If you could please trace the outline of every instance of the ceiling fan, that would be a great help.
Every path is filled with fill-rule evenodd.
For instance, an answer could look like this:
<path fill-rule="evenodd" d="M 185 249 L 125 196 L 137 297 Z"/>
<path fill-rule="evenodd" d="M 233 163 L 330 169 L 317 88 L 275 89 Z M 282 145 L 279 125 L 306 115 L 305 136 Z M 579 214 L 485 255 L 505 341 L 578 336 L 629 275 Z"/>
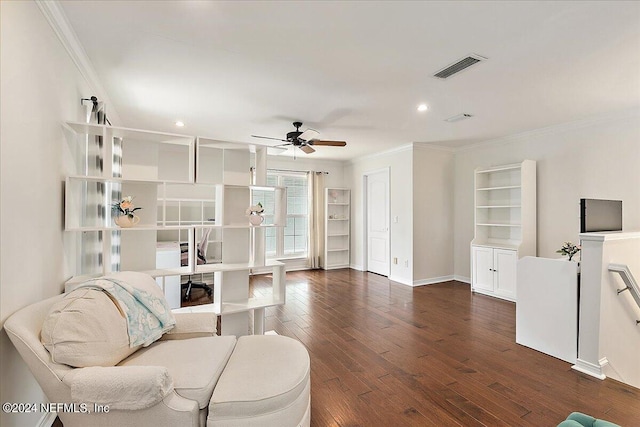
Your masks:
<path fill-rule="evenodd" d="M 268 137 L 256 135 L 251 135 L 252 137 L 266 139 L 276 140 L 285 142 L 285 144 L 280 144 L 276 146 L 282 146 L 291 145 L 299 148 L 307 154 L 315 152 L 315 149 L 311 146 L 331 146 L 342 147 L 346 146 L 346 141 L 336 141 L 322 140 L 318 139 L 319 133 L 318 131 L 312 129 L 308 129 L 304 132 L 299 130 L 303 123 L 301 122 L 293 122 L 293 126 L 297 129 L 294 131 L 288 132 L 285 139 Z"/>

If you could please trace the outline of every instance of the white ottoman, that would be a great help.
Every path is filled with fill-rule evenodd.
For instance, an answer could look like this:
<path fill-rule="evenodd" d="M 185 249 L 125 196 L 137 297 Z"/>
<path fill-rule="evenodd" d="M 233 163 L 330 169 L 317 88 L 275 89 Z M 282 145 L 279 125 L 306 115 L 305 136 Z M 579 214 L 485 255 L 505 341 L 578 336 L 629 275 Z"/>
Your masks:
<path fill-rule="evenodd" d="M 310 359 L 305 347 L 299 341 L 283 336 L 273 336 L 256 335 L 240 337 L 235 348 L 215 388 L 210 401 L 207 422 L 207 427 L 245 427 L 249 426 L 264 427 L 308 427 L 310 423 Z"/>

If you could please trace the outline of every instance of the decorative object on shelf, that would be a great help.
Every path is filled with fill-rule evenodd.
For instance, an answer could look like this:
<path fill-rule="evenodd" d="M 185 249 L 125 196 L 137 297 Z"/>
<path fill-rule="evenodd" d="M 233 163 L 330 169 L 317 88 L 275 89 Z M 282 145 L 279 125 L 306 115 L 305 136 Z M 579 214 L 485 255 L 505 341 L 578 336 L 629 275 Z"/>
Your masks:
<path fill-rule="evenodd" d="M 140 220 L 140 218 L 136 215 L 128 216 L 130 215 L 121 215 L 114 218 L 114 221 L 119 227 L 124 228 L 130 228 L 138 224 Z"/>
<path fill-rule="evenodd" d="M 555 252 L 561 254 L 564 256 L 569 256 L 568 260 L 571 261 L 574 255 L 576 255 L 581 249 L 580 245 L 575 245 L 571 242 L 565 242 L 563 246 L 557 251 Z"/>
<path fill-rule="evenodd" d="M 120 201 L 116 203 L 112 204 L 112 210 L 116 215 L 114 221 L 119 227 L 124 228 L 129 228 L 134 226 L 139 223 L 140 219 L 134 212 L 143 208 L 134 206 L 132 202 L 134 196 L 126 196 Z"/>
<path fill-rule="evenodd" d="M 248 207 L 245 213 L 249 218 L 250 223 L 255 226 L 261 225 L 264 220 L 264 216 L 263 218 L 262 214 L 265 210 L 260 202 L 258 204 Z"/>
<path fill-rule="evenodd" d="M 330 198 L 331 196 L 332 203 L 336 203 L 337 201 L 337 191 L 335 190 L 330 190 L 329 193 Z"/>
<path fill-rule="evenodd" d="M 249 218 L 250 223 L 254 226 L 258 226 L 261 225 L 265 218 L 260 215 L 250 215 Z"/>

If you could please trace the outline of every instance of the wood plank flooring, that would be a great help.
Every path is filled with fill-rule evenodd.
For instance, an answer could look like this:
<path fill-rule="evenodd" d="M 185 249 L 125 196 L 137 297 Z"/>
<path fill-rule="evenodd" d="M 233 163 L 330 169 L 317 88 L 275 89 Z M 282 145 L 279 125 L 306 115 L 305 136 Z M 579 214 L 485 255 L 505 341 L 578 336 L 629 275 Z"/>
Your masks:
<path fill-rule="evenodd" d="M 424 426 L 555 426 L 574 410 L 630 427 L 640 426 L 640 390 L 609 379 L 601 381 L 572 370 L 569 364 L 515 343 L 515 304 L 471 293 L 469 285 L 454 281 L 414 288 L 398 284 L 378 275 L 345 269 L 344 270 L 287 272 L 287 305 L 267 309 L 266 328 L 300 340 L 307 348 L 311 356 L 312 406 L 311 426 L 369 427 Z M 264 275 L 251 278 L 251 291 L 257 296 L 270 293 L 271 277 Z M 195 290 L 190 304 L 210 302 L 203 291 Z"/>
<path fill-rule="evenodd" d="M 469 285 L 455 281 L 413 288 L 398 284 L 378 275 L 344 269 L 331 271 L 307 271 L 287 273 L 287 304 L 267 310 L 266 327 L 284 335 L 296 338 L 306 346 L 311 356 L 312 406 L 311 426 L 555 426 L 573 411 L 579 411 L 629 427 L 640 426 L 640 390 L 609 379 L 601 381 L 572 370 L 569 364 L 515 343 L 515 304 L 471 293 Z M 255 295 L 267 293 L 270 285 L 269 276 L 253 276 L 252 288 Z"/>

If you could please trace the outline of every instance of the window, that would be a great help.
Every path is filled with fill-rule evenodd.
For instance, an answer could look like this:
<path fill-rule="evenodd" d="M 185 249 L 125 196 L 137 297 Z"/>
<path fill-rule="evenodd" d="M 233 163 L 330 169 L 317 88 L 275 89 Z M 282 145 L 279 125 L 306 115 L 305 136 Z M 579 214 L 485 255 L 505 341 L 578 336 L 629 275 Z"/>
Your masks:
<path fill-rule="evenodd" d="M 286 227 L 270 227 L 265 230 L 266 238 L 266 257 L 271 258 L 303 258 L 307 256 L 308 236 L 309 231 L 308 222 L 308 174 L 304 172 L 282 172 L 268 171 L 266 185 L 287 187 L 287 202 Z M 265 209 L 264 216 L 267 223 L 272 221 L 274 205 L 273 192 L 254 192 L 254 203 L 261 202 Z"/>

